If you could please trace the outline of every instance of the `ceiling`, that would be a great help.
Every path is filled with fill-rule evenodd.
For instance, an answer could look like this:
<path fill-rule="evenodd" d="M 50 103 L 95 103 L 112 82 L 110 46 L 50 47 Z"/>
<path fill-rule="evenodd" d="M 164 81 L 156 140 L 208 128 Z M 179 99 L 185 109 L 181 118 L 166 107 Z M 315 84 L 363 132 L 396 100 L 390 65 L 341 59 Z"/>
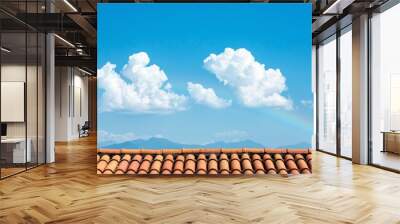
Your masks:
<path fill-rule="evenodd" d="M 6 38 L 16 39 L 14 41 L 20 41 L 17 33 L 26 28 L 41 32 L 53 32 L 58 35 L 55 39 L 56 51 L 56 65 L 63 65 L 78 66 L 94 73 L 95 73 L 97 65 L 96 59 L 97 51 L 97 15 L 96 7 L 97 3 L 144 2 L 175 2 L 170 0 L 47 0 L 47 5 L 45 0 L 1 0 L 0 5 L 0 19 L 3 32 L 9 32 L 15 34 L 7 34 Z M 360 12 L 377 7 L 388 0 L 216 0 L 219 2 L 258 2 L 281 3 L 301 3 L 308 2 L 313 4 L 312 31 L 313 39 L 314 43 L 328 32 L 330 27 L 334 26 L 337 21 L 349 16 L 353 16 Z M 217 2 L 210 0 L 181 0 L 178 2 Z"/>

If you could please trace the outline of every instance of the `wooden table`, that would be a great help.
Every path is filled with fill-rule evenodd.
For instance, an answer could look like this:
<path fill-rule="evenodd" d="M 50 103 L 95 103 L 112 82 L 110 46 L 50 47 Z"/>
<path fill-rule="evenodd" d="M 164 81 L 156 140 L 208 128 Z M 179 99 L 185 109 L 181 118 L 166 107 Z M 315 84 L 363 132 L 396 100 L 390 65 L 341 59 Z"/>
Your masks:
<path fill-rule="evenodd" d="M 390 152 L 398 154 L 400 154 L 400 131 L 384 131 L 383 134 L 383 152 Z"/>
<path fill-rule="evenodd" d="M 31 162 L 31 145 L 32 143 L 30 138 L 27 138 L 26 151 L 25 148 L 25 138 L 4 138 L 6 139 L 1 139 L 2 150 L 1 154 L 2 158 L 6 160 L 6 163 L 12 163 L 17 164 L 22 163 Z"/>

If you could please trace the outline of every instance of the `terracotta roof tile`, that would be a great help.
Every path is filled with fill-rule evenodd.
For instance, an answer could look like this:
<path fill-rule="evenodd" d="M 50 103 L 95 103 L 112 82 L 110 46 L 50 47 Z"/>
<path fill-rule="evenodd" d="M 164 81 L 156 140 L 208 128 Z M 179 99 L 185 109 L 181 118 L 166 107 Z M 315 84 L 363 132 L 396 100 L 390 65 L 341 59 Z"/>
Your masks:
<path fill-rule="evenodd" d="M 148 154 L 143 158 L 142 164 L 141 162 L 138 172 L 138 174 L 148 174 L 150 168 L 151 162 L 152 164 L 153 156 Z"/>
<path fill-rule="evenodd" d="M 132 160 L 135 161 L 141 162 L 143 158 L 143 156 L 139 154 L 138 154 L 134 156 L 133 156 Z"/>
<path fill-rule="evenodd" d="M 242 163 L 243 173 L 247 175 L 251 175 L 253 174 L 253 170 L 252 165 L 250 160 L 250 156 L 246 153 L 243 153 L 242 156 Z"/>
<path fill-rule="evenodd" d="M 252 156 L 253 166 L 256 174 L 265 174 L 265 170 L 263 165 L 262 160 L 259 154 L 253 154 Z"/>
<path fill-rule="evenodd" d="M 185 163 L 184 174 L 194 174 L 196 171 L 196 163 L 195 156 L 192 154 L 187 154 L 185 159 Z"/>
<path fill-rule="evenodd" d="M 159 150 L 155 149 L 155 150 L 142 149 L 141 152 L 143 154 L 151 154 L 156 155 L 163 154 L 162 151 L 163 150 Z"/>
<path fill-rule="evenodd" d="M 199 151 L 197 150 L 199 149 L 194 149 L 190 148 L 188 149 L 182 149 L 182 153 L 185 154 L 191 154 Z"/>
<path fill-rule="evenodd" d="M 297 166 L 295 162 L 292 154 L 286 154 L 285 157 L 285 161 L 287 166 L 287 170 L 288 170 L 290 174 L 294 174 L 295 175 L 299 174 L 299 172 Z"/>
<path fill-rule="evenodd" d="M 150 168 L 151 162 L 152 161 L 147 160 L 143 160 L 143 161 L 140 166 L 138 172 L 138 174 L 148 174 Z"/>
<path fill-rule="evenodd" d="M 243 148 L 243 152 L 248 153 L 264 153 L 264 149 L 260 148 Z"/>
<path fill-rule="evenodd" d="M 229 158 L 227 154 L 223 153 L 221 153 L 220 156 L 220 160 L 229 160 Z"/>
<path fill-rule="evenodd" d="M 231 172 L 233 174 L 241 174 L 241 166 L 239 158 L 240 157 L 236 154 L 232 154 L 231 157 L 231 164 L 230 162 Z"/>
<path fill-rule="evenodd" d="M 312 154 L 310 153 L 306 155 L 306 161 L 310 171 L 311 173 L 312 167 Z"/>
<path fill-rule="evenodd" d="M 182 152 L 182 150 L 178 149 L 164 149 L 162 150 L 163 154 L 181 154 Z"/>
<path fill-rule="evenodd" d="M 276 169 L 273 161 L 270 155 L 271 154 L 264 154 L 263 158 L 265 167 L 268 174 L 276 174 Z"/>
<path fill-rule="evenodd" d="M 311 153 L 309 149 L 288 149 L 288 151 L 287 149 L 288 153 L 293 154 L 307 154 Z"/>
<path fill-rule="evenodd" d="M 221 149 L 219 148 L 206 148 L 204 149 L 199 149 L 198 152 L 201 153 L 209 153 L 207 154 L 213 153 L 217 154 L 221 153 Z"/>
<path fill-rule="evenodd" d="M 221 152 L 224 153 L 230 154 L 231 153 L 240 153 L 244 150 L 240 149 L 232 149 L 224 148 L 226 149 L 221 149 Z"/>
<path fill-rule="evenodd" d="M 264 153 L 271 154 L 283 154 L 287 153 L 287 149 L 277 149 L 265 148 L 264 151 Z"/>
<path fill-rule="evenodd" d="M 287 173 L 285 164 L 281 155 L 282 154 L 275 154 L 274 156 L 277 172 L 282 175 L 286 175 L 289 173 Z"/>
<path fill-rule="evenodd" d="M 130 163 L 126 160 L 122 160 L 119 164 L 115 173 L 118 174 L 123 174 L 127 171 L 129 164 Z"/>
<path fill-rule="evenodd" d="M 128 168 L 128 169 L 127 173 L 130 174 L 136 174 L 139 168 L 140 164 L 142 160 L 138 161 L 137 160 L 133 160 L 130 164 Z"/>
<path fill-rule="evenodd" d="M 162 170 L 162 174 L 171 174 L 173 170 L 173 161 L 169 160 L 166 160 L 163 164 Z"/>
<path fill-rule="evenodd" d="M 116 150 L 109 149 L 103 150 L 98 150 L 97 159 L 97 174 L 138 174 L 143 175 L 147 174 L 158 175 L 165 175 L 180 174 L 191 175 L 195 174 L 200 175 L 217 175 L 242 174 L 246 175 L 261 174 L 279 174 L 284 176 L 311 173 L 312 167 L 312 158 L 311 151 L 307 149 L 262 149 L 245 148 L 241 149 L 174 149 L 152 150 L 144 149 L 128 150 L 129 149 Z"/>
<path fill-rule="evenodd" d="M 218 160 L 217 155 L 213 153 L 209 155 L 209 161 L 213 160 L 216 161 Z"/>
<path fill-rule="evenodd" d="M 108 163 L 110 160 L 110 155 L 106 154 L 102 155 L 104 156 L 101 156 L 100 160 L 106 161 Z"/>
<path fill-rule="evenodd" d="M 296 162 L 299 170 L 301 174 L 302 173 L 305 174 L 309 174 L 310 172 L 309 168 L 302 154 L 296 154 L 295 157 Z"/>
<path fill-rule="evenodd" d="M 240 160 L 239 156 L 237 155 L 239 154 L 234 153 L 232 155 L 231 153 L 231 158 L 229 159 L 234 160 Z"/>
<path fill-rule="evenodd" d="M 197 174 L 202 174 L 200 175 L 207 174 L 207 163 L 206 156 L 204 154 L 200 154 L 197 159 Z"/>
<path fill-rule="evenodd" d="M 100 152 L 104 154 L 120 154 L 121 152 L 121 150 L 119 149 L 99 149 L 98 152 Z"/>
<path fill-rule="evenodd" d="M 163 156 L 159 154 L 155 157 L 153 162 L 150 168 L 150 174 L 160 174 L 161 170 L 161 168 L 163 160 Z"/>
<path fill-rule="evenodd" d="M 171 174 L 173 170 L 173 168 L 174 160 L 173 155 L 169 154 L 167 156 L 166 154 L 164 161 L 161 172 L 163 173 L 161 174 Z"/>
<path fill-rule="evenodd" d="M 176 158 L 176 160 L 173 171 L 173 174 L 183 174 L 184 168 L 184 156 L 182 155 L 178 155 Z"/>
<path fill-rule="evenodd" d="M 208 162 L 208 174 L 212 174 L 213 175 L 218 174 L 218 163 L 216 154 L 211 154 Z"/>
<path fill-rule="evenodd" d="M 119 153 L 124 154 L 141 154 L 141 150 L 139 149 L 121 149 L 121 152 Z"/>
<path fill-rule="evenodd" d="M 105 167 L 109 164 L 104 160 L 100 160 L 97 164 L 97 173 L 100 174 L 104 171 Z"/>
<path fill-rule="evenodd" d="M 122 160 L 124 160 L 128 162 L 131 161 L 132 157 L 132 155 L 130 154 L 125 154 L 122 158 Z"/>
<path fill-rule="evenodd" d="M 220 159 L 220 164 L 219 162 L 220 169 L 220 173 L 226 175 L 230 173 L 229 162 L 227 159 Z"/>
<path fill-rule="evenodd" d="M 109 163 L 108 163 L 107 167 L 104 169 L 103 174 L 113 174 L 115 171 L 119 163 L 118 162 L 120 161 L 114 160 L 113 160 Z"/>

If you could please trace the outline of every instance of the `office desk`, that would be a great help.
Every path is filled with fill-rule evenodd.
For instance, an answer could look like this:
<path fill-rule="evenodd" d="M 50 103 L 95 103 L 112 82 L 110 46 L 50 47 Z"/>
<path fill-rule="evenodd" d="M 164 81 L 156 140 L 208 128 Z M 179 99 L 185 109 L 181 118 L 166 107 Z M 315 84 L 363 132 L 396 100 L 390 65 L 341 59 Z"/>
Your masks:
<path fill-rule="evenodd" d="M 400 132 L 396 132 L 389 131 L 385 132 L 381 132 L 383 133 L 383 152 L 390 152 L 400 154 Z"/>
<path fill-rule="evenodd" d="M 3 158 L 10 158 L 9 160 L 12 158 L 12 161 L 6 161 L 12 163 L 20 163 L 31 162 L 31 139 L 27 138 L 27 146 L 25 151 L 25 138 L 4 138 L 6 139 L 1 139 L 1 150 L 2 150 L 1 154 Z M 12 152 L 12 156 L 7 154 Z"/>

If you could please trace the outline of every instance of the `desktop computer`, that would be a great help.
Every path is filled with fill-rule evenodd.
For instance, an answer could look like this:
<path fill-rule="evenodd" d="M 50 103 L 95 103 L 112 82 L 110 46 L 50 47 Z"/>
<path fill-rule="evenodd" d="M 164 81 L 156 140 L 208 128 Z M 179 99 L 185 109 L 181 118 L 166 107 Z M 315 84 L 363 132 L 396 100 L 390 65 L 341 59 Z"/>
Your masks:
<path fill-rule="evenodd" d="M 1 139 L 6 139 L 7 135 L 7 124 L 3 123 L 1 123 Z"/>

